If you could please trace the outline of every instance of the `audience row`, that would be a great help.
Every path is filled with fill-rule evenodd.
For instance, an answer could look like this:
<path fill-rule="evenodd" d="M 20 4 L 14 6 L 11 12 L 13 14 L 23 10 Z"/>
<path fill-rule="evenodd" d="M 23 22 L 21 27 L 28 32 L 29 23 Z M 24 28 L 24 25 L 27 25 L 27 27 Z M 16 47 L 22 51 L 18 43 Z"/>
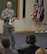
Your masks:
<path fill-rule="evenodd" d="M 26 44 L 20 46 L 20 50 L 19 48 L 18 50 L 10 48 L 11 42 L 9 38 L 7 37 L 3 37 L 2 40 L 2 46 L 0 43 L 0 54 L 47 54 L 47 53 L 46 49 L 42 48 L 41 48 L 34 43 L 36 43 L 36 39 L 35 35 L 27 35 L 26 40 Z"/>

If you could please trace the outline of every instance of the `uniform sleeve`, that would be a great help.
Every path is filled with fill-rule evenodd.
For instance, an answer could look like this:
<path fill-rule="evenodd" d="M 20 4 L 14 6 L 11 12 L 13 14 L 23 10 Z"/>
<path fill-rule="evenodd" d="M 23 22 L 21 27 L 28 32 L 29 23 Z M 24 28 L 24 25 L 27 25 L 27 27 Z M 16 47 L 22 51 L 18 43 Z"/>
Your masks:
<path fill-rule="evenodd" d="M 5 16 L 5 11 L 3 10 L 1 14 L 1 18 L 4 20 L 5 20 L 7 16 Z"/>

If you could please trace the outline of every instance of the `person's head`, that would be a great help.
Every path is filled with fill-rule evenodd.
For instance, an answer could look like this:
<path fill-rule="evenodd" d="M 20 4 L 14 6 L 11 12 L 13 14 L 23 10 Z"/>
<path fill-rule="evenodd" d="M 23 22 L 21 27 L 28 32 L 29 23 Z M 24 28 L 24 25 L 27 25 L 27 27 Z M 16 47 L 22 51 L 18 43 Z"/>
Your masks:
<path fill-rule="evenodd" d="M 36 50 L 35 54 L 47 54 L 46 50 L 44 48 L 40 48 Z"/>
<path fill-rule="evenodd" d="M 10 46 L 10 39 L 7 37 L 3 37 L 2 40 L 2 44 L 4 47 L 5 48 L 9 48 Z"/>
<path fill-rule="evenodd" d="M 12 8 L 12 4 L 9 0 L 9 2 L 7 2 L 7 8 L 10 9 Z"/>
<path fill-rule="evenodd" d="M 27 45 L 29 41 L 28 40 L 29 36 L 27 34 L 26 41 Z"/>
<path fill-rule="evenodd" d="M 0 43 L 0 54 L 4 54 L 4 49 L 2 45 Z"/>
<path fill-rule="evenodd" d="M 27 38 L 26 42 L 28 42 L 28 44 L 35 44 L 36 40 L 36 39 L 35 35 L 28 35 Z"/>

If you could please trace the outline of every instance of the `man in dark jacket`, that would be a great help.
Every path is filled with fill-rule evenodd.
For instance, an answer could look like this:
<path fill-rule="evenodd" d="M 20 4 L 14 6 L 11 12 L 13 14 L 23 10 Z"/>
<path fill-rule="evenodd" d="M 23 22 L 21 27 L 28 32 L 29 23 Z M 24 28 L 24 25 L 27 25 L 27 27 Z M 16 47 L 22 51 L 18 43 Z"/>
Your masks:
<path fill-rule="evenodd" d="M 20 54 L 35 54 L 35 52 L 39 47 L 35 45 L 36 41 L 36 39 L 35 35 L 29 35 L 28 40 L 28 47 L 24 48 L 25 49 L 21 49 Z"/>

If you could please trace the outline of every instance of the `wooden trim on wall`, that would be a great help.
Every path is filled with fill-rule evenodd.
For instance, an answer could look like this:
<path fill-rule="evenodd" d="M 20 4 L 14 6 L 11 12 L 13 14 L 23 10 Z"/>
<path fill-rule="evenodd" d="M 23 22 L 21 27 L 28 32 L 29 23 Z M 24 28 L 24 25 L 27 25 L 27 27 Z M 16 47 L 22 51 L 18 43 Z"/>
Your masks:
<path fill-rule="evenodd" d="M 32 33 L 37 31 L 35 30 L 21 30 L 19 31 L 14 31 L 17 33 L 27 33 L 25 32 L 29 33 Z M 0 34 L 3 34 L 3 31 L 0 31 Z M 41 30 L 37 30 L 39 31 L 37 32 L 41 32 L 42 31 Z M 45 32 L 45 30 L 42 30 L 43 32 Z"/>
<path fill-rule="evenodd" d="M 18 5 L 17 10 L 18 8 L 17 15 L 18 17 L 15 18 L 18 19 L 20 18 L 20 0 L 18 0 Z"/>
<path fill-rule="evenodd" d="M 14 31 L 17 33 L 24 33 L 29 32 L 27 33 L 34 32 L 36 31 L 34 30 L 21 30 L 19 31 Z M 3 31 L 0 31 L 0 34 L 3 34 Z"/>

